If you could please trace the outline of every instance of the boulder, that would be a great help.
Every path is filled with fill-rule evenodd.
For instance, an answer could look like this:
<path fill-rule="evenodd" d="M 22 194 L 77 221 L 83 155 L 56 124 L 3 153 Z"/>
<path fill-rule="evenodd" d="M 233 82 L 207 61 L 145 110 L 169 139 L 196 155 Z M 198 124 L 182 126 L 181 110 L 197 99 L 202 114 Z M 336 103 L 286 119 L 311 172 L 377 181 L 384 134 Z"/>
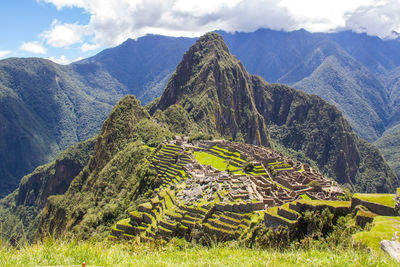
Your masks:
<path fill-rule="evenodd" d="M 395 241 L 384 240 L 380 242 L 380 246 L 382 250 L 386 252 L 393 258 L 400 262 L 400 242 L 396 241 Z"/>

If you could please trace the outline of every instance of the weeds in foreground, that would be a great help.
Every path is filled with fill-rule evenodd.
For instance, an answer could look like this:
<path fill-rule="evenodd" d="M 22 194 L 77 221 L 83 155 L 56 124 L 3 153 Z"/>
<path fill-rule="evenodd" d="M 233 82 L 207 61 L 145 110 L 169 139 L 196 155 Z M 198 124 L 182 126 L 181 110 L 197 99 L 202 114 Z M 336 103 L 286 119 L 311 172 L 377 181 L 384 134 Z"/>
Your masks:
<path fill-rule="evenodd" d="M 104 266 L 311 266 L 398 266 L 395 262 L 386 255 L 368 251 L 364 249 L 349 247 L 345 249 L 338 249 L 311 247 L 307 249 L 298 249 L 291 247 L 281 251 L 274 249 L 248 249 L 238 242 L 228 242 L 221 244 L 215 244 L 211 247 L 206 247 L 187 242 L 182 239 L 173 238 L 169 243 L 157 242 L 145 244 L 133 241 L 129 243 L 113 243 L 108 241 L 98 242 L 91 241 L 55 240 L 51 239 L 18 249 L 8 246 L 3 246 L 0 250 L 0 266 L 26 266 L 61 265 L 78 265 L 85 261 L 87 265 Z"/>

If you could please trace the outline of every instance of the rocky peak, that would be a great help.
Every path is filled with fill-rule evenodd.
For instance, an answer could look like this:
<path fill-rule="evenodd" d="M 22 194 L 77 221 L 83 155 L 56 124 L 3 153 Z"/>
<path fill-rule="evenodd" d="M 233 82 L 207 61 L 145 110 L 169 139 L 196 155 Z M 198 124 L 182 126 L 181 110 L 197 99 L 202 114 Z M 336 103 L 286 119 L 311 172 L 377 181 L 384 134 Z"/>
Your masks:
<path fill-rule="evenodd" d="M 211 133 L 259 145 L 269 145 L 269 139 L 264 120 L 256 109 L 253 94 L 253 89 L 250 83 L 251 77 L 240 62 L 230 52 L 221 36 L 216 33 L 208 33 L 198 39 L 194 45 L 186 52 L 166 88 L 158 103 L 151 108 L 150 112 L 154 114 L 157 109 L 164 110 L 175 104 L 180 104 L 188 113 L 193 121 L 199 124 L 201 129 L 206 129 Z"/>

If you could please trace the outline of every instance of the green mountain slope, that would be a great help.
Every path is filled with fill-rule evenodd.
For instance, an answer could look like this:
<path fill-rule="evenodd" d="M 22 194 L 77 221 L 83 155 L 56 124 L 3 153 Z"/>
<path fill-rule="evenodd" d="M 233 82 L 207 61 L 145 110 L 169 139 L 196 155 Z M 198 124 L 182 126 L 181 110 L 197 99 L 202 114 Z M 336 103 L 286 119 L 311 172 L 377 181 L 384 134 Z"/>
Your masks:
<path fill-rule="evenodd" d="M 58 235 L 67 231 L 87 238 L 96 234 L 104 234 L 114 221 L 122 216 L 122 211 L 136 206 L 145 192 L 152 189 L 157 183 L 156 179 L 152 173 L 147 158 L 154 148 L 149 148 L 147 144 L 155 146 L 171 137 L 171 133 L 157 125 L 135 97 L 127 96 L 116 105 L 100 131 L 94 150 L 93 155 L 88 164 L 72 182 L 65 194 L 49 197 L 39 223 L 39 228 L 42 235 L 49 233 Z"/>
<path fill-rule="evenodd" d="M 400 145 L 400 124 L 398 124 L 385 131 L 383 135 L 374 143 L 382 152 L 385 156 L 385 158 L 388 162 L 389 165 L 399 178 L 400 176 L 400 153 L 399 149 Z"/>
<path fill-rule="evenodd" d="M 95 135 L 98 130 L 98 126 L 102 123 L 117 97 L 105 89 L 94 89 L 85 85 L 76 78 L 68 66 L 61 66 L 44 59 L 9 59 L 0 61 L 0 116 L 1 120 L 0 143 L 0 196 L 16 188 L 21 177 L 31 171 L 39 165 L 48 162 L 72 144 Z"/>
<path fill-rule="evenodd" d="M 149 35 L 136 41 L 129 40 L 117 47 L 103 51 L 96 56 L 65 66 L 59 65 L 47 60 L 35 58 L 13 58 L 0 61 L 0 129 L 0 197 L 9 193 L 17 187 L 21 177 L 32 171 L 38 166 L 52 160 L 62 151 L 71 145 L 97 134 L 102 124 L 109 113 L 118 100 L 127 94 L 133 93 L 147 103 L 160 95 L 170 75 L 178 63 L 179 59 L 184 52 L 192 43 L 194 39 L 186 38 L 173 38 Z"/>
<path fill-rule="evenodd" d="M 289 84 L 308 93 L 316 94 L 339 108 L 349 121 L 355 131 L 369 142 L 376 140 L 383 132 L 385 128 L 385 124 L 390 115 L 389 98 L 388 92 L 374 75 L 366 68 L 352 58 L 342 49 L 336 44 L 329 41 L 325 41 L 320 44 L 301 64 L 279 79 L 279 82 Z"/>

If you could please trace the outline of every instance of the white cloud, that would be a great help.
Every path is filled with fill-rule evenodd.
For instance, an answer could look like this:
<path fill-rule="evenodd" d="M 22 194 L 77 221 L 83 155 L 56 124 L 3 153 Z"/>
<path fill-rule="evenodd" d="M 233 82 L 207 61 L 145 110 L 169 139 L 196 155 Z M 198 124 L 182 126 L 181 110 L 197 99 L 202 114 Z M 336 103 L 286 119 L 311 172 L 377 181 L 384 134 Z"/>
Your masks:
<path fill-rule="evenodd" d="M 69 46 L 73 44 L 82 42 L 82 37 L 85 31 L 86 26 L 78 25 L 77 23 L 73 24 L 61 24 L 58 20 L 54 20 L 51 25 L 51 29 L 44 32 L 41 35 L 46 41 L 47 44 L 55 47 L 65 47 Z"/>
<path fill-rule="evenodd" d="M 74 62 L 82 60 L 83 58 L 84 57 L 80 56 L 78 57 L 74 60 L 72 61 Z"/>
<path fill-rule="evenodd" d="M 399 36 L 392 31 L 400 32 L 400 1 L 375 1 L 371 4 L 362 6 L 351 12 L 347 12 L 345 16 L 346 18 L 346 27 L 352 29 L 357 32 L 365 32 L 370 35 L 374 35 L 378 36 L 382 38 L 395 38 Z"/>
<path fill-rule="evenodd" d="M 21 50 L 32 53 L 37 54 L 45 54 L 47 53 L 47 49 L 45 48 L 40 44 L 36 41 L 32 42 L 24 42 L 20 47 Z"/>
<path fill-rule="evenodd" d="M 84 52 L 85 52 L 98 49 L 99 47 L 100 49 L 100 45 L 98 44 L 92 44 L 84 43 L 81 47 L 81 51 Z"/>
<path fill-rule="evenodd" d="M 237 30 L 247 31 L 263 27 L 288 30 L 295 29 L 295 21 L 291 19 L 285 7 L 278 6 L 280 0 L 254 0 L 250 1 L 238 0 L 207 0 L 201 1 L 175 0 L 116 0 L 112 1 L 106 0 L 41 0 L 52 4 L 59 8 L 78 7 L 83 9 L 91 16 L 88 25 L 74 24 L 63 24 L 57 21 L 52 26 L 43 36 L 48 44 L 59 47 L 66 46 L 76 43 L 83 43 L 85 37 L 92 38 L 91 43 L 107 46 L 117 45 L 129 38 L 136 38 L 149 33 L 154 33 L 178 36 L 198 36 L 210 30 L 221 29 L 230 31 Z"/>
<path fill-rule="evenodd" d="M 63 55 L 61 56 L 58 58 L 57 58 L 53 56 L 49 57 L 50 58 L 46 58 L 56 63 L 64 65 L 69 64 L 70 62 L 67 58 L 67 57 Z"/>
<path fill-rule="evenodd" d="M 11 53 L 11 51 L 7 50 L 0 50 L 0 58 L 1 58 L 5 57 Z"/>
<path fill-rule="evenodd" d="M 82 51 L 95 47 L 94 45 L 109 46 L 117 45 L 129 38 L 136 38 L 149 33 L 153 33 L 177 36 L 198 36 L 208 31 L 219 29 L 230 31 L 252 31 L 262 27 L 289 31 L 304 28 L 310 31 L 331 31 L 339 29 L 352 29 L 382 36 L 390 34 L 391 30 L 396 29 L 399 18 L 398 0 L 301 0 L 205 0 L 201 1 L 179 0 L 65 0 L 39 0 L 55 5 L 58 9 L 74 7 L 81 8 L 91 16 L 88 24 L 69 24 L 55 21 L 49 30 L 43 34 L 47 44 L 57 47 L 63 47 L 75 44 L 81 44 Z"/>
<path fill-rule="evenodd" d="M 297 22 L 297 27 L 306 29 L 313 32 L 324 32 L 333 30 L 344 27 L 346 23 L 344 16 L 345 13 L 354 10 L 363 4 L 369 4 L 373 2 L 373 0 L 335 0 L 331 1 L 311 0 L 280 0 L 279 6 L 287 8 L 289 10 L 290 14 Z"/>

